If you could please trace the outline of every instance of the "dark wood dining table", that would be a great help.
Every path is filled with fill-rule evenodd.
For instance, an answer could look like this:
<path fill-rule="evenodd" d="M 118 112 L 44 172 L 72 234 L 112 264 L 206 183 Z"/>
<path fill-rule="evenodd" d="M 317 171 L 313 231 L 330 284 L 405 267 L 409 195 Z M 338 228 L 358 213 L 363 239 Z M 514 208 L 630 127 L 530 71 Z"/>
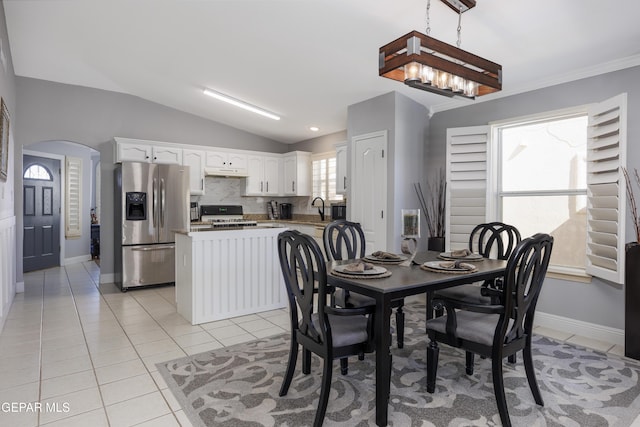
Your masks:
<path fill-rule="evenodd" d="M 374 325 L 375 331 L 390 331 L 391 301 L 401 298 L 425 293 L 427 297 L 427 312 L 425 316 L 431 311 L 431 295 L 433 291 L 464 284 L 493 279 L 504 275 L 506 265 L 506 261 L 486 259 L 472 263 L 477 267 L 477 271 L 461 274 L 442 273 L 423 270 L 419 265 L 425 262 L 438 260 L 438 252 L 429 251 L 416 254 L 413 266 L 391 265 L 383 266 L 392 273 L 390 277 L 366 279 L 367 278 L 338 276 L 330 274 L 335 265 L 351 263 L 355 260 L 334 261 L 327 266 L 329 274 L 327 275 L 329 284 L 338 287 L 374 298 L 376 302 Z M 376 425 L 381 426 L 388 426 L 388 407 L 390 387 L 391 355 L 390 350 L 391 342 L 390 333 L 377 333 L 376 338 Z"/>

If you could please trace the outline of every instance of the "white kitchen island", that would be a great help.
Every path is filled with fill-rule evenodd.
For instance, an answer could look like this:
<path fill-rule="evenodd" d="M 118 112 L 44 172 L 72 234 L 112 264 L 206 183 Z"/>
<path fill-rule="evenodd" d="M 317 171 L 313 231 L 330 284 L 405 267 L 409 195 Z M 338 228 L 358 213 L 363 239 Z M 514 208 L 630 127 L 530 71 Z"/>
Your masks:
<path fill-rule="evenodd" d="M 282 308 L 287 305 L 286 290 L 281 272 L 277 250 L 277 235 L 287 229 L 280 227 L 242 227 L 244 228 L 176 233 L 176 297 L 178 313 L 194 325 L 244 315 Z"/>

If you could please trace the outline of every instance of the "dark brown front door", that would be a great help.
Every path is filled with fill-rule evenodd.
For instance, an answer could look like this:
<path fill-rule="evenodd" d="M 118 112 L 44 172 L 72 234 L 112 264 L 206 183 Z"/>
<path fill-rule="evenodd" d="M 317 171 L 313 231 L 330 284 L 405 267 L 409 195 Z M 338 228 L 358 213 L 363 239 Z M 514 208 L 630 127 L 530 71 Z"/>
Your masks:
<path fill-rule="evenodd" d="M 23 198 L 24 202 L 23 211 L 24 218 L 23 237 L 23 268 L 24 272 L 60 266 L 60 160 L 24 155 L 23 160 Z"/>

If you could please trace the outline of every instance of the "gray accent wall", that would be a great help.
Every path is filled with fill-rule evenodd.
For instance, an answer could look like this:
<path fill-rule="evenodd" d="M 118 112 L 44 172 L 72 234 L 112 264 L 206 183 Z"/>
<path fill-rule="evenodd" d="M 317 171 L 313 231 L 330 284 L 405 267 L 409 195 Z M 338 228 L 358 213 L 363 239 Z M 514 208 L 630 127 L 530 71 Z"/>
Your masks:
<path fill-rule="evenodd" d="M 462 127 L 488 124 L 489 122 L 513 118 L 600 102 L 624 92 L 628 93 L 628 113 L 627 168 L 640 168 L 640 120 L 640 66 L 626 69 L 533 91 L 486 102 L 480 102 L 464 107 L 436 113 L 431 117 L 426 159 L 427 165 L 432 168 L 445 164 L 446 144 L 446 129 L 452 127 Z M 539 311 L 617 329 L 624 329 L 624 292 L 621 286 L 593 278 L 592 283 L 582 283 L 548 278 L 545 283 L 538 306 Z M 626 228 L 626 241 L 634 240 L 632 223 L 628 213 Z"/>
<path fill-rule="evenodd" d="M 140 139 L 196 145 L 233 148 L 278 153 L 289 151 L 289 145 L 253 134 L 219 123 L 125 94 L 22 77 L 16 77 L 16 94 L 19 99 L 15 131 L 17 152 L 21 154 L 23 146 L 28 149 L 30 144 L 53 140 L 67 140 L 99 150 L 101 163 L 101 274 L 107 277 L 114 273 L 113 256 L 114 245 L 113 238 L 114 224 L 112 215 L 113 205 L 113 190 L 114 150 L 112 138 L 116 136 Z M 21 179 L 16 179 L 15 185 L 16 193 L 16 214 L 17 230 L 22 230 L 22 212 Z M 22 281 L 22 265 L 18 262 L 18 280 Z M 18 238 L 17 252 L 22 254 L 22 239 Z"/>
<path fill-rule="evenodd" d="M 314 153 L 321 153 L 333 151 L 335 150 L 335 143 L 347 142 L 347 130 L 342 131 L 302 141 L 292 144 L 289 151 L 306 151 Z"/>
<path fill-rule="evenodd" d="M 388 179 L 387 196 L 387 250 L 399 252 L 401 243 L 401 209 L 411 209 L 420 208 L 412 183 L 423 181 L 425 172 L 423 156 L 428 118 L 427 109 L 409 98 L 397 92 L 391 92 L 348 107 L 348 126 L 347 130 L 348 144 L 348 162 L 349 168 L 351 163 L 351 140 L 356 136 L 383 130 L 388 130 L 388 166 L 387 175 Z"/>

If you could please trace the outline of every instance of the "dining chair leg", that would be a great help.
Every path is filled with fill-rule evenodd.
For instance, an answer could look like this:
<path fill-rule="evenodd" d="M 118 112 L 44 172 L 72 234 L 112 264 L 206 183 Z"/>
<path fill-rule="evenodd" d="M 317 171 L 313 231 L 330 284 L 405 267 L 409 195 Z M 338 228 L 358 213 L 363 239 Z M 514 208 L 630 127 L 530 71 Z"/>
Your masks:
<path fill-rule="evenodd" d="M 298 344 L 296 340 L 292 336 L 287 368 L 283 382 L 278 396 L 282 396 L 286 395 L 290 386 L 293 376 L 297 362 L 298 350 Z"/>
<path fill-rule="evenodd" d="M 544 406 L 544 402 L 537 383 L 533 361 L 531 351 L 530 340 L 523 350 L 523 360 L 528 383 L 535 401 L 539 406 Z"/>
<path fill-rule="evenodd" d="M 504 427 L 511 427 L 511 423 L 507 406 L 503 380 L 502 359 L 501 357 L 492 357 L 492 372 L 494 392 L 501 421 Z"/>
<path fill-rule="evenodd" d="M 362 352 L 358 354 L 358 360 L 362 361 L 363 359 L 364 361 L 365 356 L 364 352 Z"/>
<path fill-rule="evenodd" d="M 347 375 L 348 371 L 348 358 L 341 358 L 340 361 L 341 374 L 343 375 Z"/>
<path fill-rule="evenodd" d="M 323 423 L 327 407 L 329 394 L 330 393 L 332 377 L 332 359 L 328 357 L 323 360 L 323 375 L 318 407 L 315 418 L 314 423 L 314 427 L 321 427 Z"/>
<path fill-rule="evenodd" d="M 401 350 L 404 346 L 404 330 L 405 316 L 402 303 L 396 310 L 396 324 L 397 346 Z"/>
<path fill-rule="evenodd" d="M 311 351 L 303 348 L 303 352 L 302 369 L 303 374 L 307 375 L 310 374 L 311 368 Z"/>
<path fill-rule="evenodd" d="M 436 380 L 439 351 L 438 345 L 436 341 L 431 341 L 427 348 L 427 392 L 434 393 Z"/>
<path fill-rule="evenodd" d="M 508 362 L 512 364 L 515 364 L 517 361 L 517 355 L 515 353 L 509 356 L 508 357 Z"/>
<path fill-rule="evenodd" d="M 466 351 L 466 373 L 469 375 L 473 375 L 474 371 L 474 353 L 469 351 Z"/>

